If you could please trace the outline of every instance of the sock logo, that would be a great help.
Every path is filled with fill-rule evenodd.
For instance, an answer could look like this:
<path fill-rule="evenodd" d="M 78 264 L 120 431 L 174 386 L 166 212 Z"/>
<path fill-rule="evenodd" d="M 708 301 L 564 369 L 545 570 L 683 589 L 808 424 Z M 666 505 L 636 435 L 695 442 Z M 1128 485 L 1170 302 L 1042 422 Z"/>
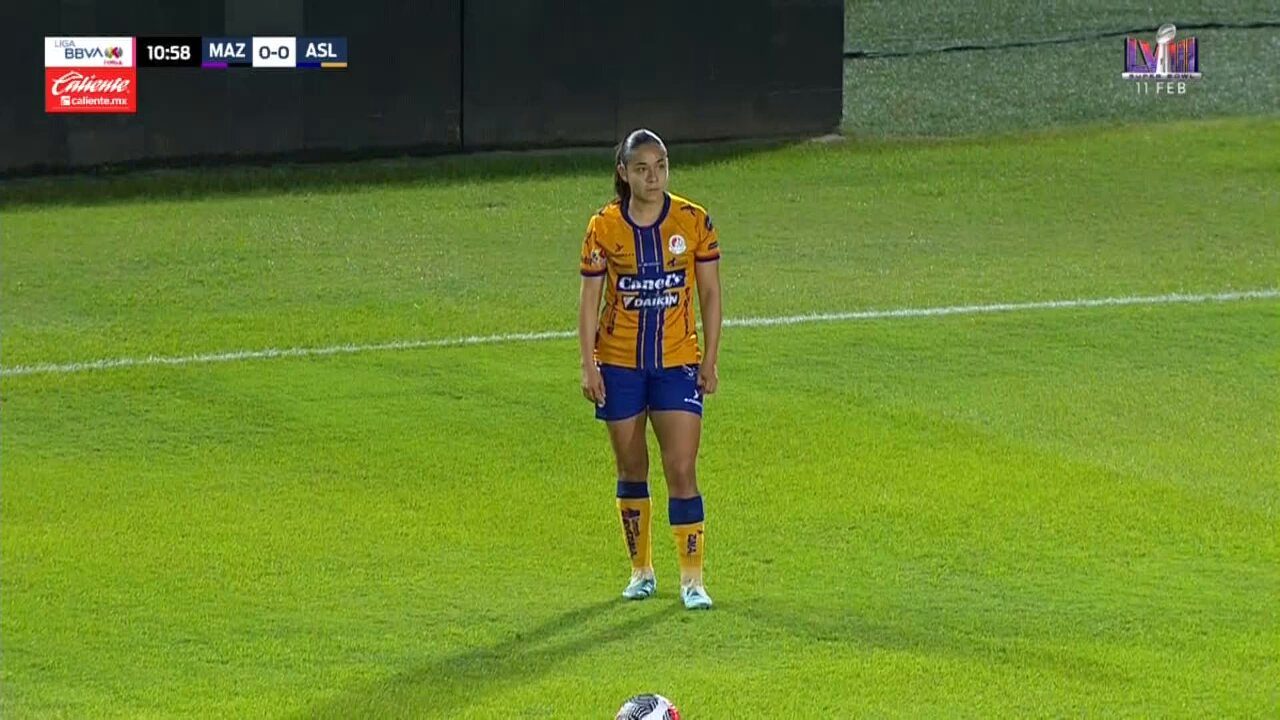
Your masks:
<path fill-rule="evenodd" d="M 689 533 L 686 538 L 686 554 L 689 556 L 694 556 L 698 554 L 701 543 L 702 531 L 699 531 L 695 533 Z"/>
<path fill-rule="evenodd" d="M 636 557 L 638 553 L 637 541 L 640 531 L 640 518 L 641 514 L 639 510 L 627 509 L 621 511 L 621 517 L 625 538 L 629 553 L 632 558 Z"/>

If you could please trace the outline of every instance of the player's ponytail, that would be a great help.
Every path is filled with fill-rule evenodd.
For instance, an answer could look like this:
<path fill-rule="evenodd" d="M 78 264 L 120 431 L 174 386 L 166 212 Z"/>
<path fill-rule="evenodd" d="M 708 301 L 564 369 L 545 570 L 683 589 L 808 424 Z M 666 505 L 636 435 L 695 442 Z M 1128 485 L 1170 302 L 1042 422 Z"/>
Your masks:
<path fill-rule="evenodd" d="M 629 196 L 629 184 L 622 176 L 619 171 L 618 166 L 624 164 L 622 158 L 622 143 L 618 147 L 614 169 L 614 187 L 616 199 L 620 202 L 625 204 Z"/>
<path fill-rule="evenodd" d="M 641 128 L 633 131 L 617 146 L 616 150 L 614 172 L 614 186 L 616 198 L 621 202 L 626 202 L 630 194 L 629 185 L 619 172 L 618 167 L 625 166 L 636 149 L 646 144 L 654 144 L 660 147 L 665 155 L 666 147 L 660 136 L 649 130 Z"/>

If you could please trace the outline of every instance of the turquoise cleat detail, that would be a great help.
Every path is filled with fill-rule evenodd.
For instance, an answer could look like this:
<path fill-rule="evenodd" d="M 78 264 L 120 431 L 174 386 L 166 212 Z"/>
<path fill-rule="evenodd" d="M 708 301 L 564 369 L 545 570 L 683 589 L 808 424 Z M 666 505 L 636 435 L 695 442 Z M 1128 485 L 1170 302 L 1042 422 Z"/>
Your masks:
<path fill-rule="evenodd" d="M 640 573 L 638 572 L 633 574 L 629 583 L 621 595 L 626 599 L 631 600 L 642 600 L 650 597 L 654 595 L 656 591 L 656 577 L 652 574 Z"/>
<path fill-rule="evenodd" d="M 681 598 L 686 609 L 693 610 L 708 609 L 712 607 L 713 603 L 703 586 L 699 584 L 681 587 Z"/>

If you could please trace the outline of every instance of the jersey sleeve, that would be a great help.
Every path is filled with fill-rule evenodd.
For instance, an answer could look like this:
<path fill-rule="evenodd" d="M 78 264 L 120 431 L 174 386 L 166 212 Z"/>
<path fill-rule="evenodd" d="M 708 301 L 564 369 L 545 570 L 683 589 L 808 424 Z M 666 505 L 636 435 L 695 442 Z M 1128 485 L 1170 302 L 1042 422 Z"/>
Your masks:
<path fill-rule="evenodd" d="M 604 275 L 607 269 L 607 263 L 604 246 L 601 242 L 599 216 L 594 214 L 588 224 L 583 244 L 580 266 L 581 275 L 585 277 L 598 277 Z"/>
<path fill-rule="evenodd" d="M 698 233 L 699 240 L 695 249 L 695 258 L 697 262 L 710 262 L 719 260 L 720 254 L 718 235 L 711 218 L 704 210 L 702 216 Z"/>

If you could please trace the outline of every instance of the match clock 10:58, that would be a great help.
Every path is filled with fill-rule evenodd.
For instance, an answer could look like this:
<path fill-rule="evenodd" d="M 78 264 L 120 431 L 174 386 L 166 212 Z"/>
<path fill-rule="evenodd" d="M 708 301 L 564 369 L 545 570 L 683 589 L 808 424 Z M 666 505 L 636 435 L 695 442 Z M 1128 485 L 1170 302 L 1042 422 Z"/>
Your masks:
<path fill-rule="evenodd" d="M 137 62 L 139 67 L 201 67 L 201 37 L 138 37 L 137 42 Z"/>

